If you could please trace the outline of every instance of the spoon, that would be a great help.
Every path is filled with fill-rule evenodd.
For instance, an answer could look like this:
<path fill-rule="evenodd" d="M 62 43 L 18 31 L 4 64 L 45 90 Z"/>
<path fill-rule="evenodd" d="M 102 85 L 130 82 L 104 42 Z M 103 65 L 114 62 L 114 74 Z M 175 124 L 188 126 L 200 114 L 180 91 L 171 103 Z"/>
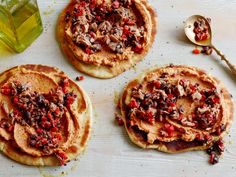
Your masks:
<path fill-rule="evenodd" d="M 208 21 L 205 17 L 198 15 L 194 15 L 190 17 L 186 20 L 185 27 L 185 33 L 189 40 L 193 43 L 200 46 L 208 46 L 215 50 L 215 51 L 221 58 L 221 60 L 225 61 L 228 66 L 230 69 L 232 73 L 236 75 L 236 67 L 227 59 L 226 58 L 224 54 L 215 47 L 212 43 L 212 34 L 211 27 Z M 205 40 L 199 41 L 198 42 L 195 38 L 195 34 L 193 30 L 194 30 L 194 23 L 199 19 L 201 19 L 205 21 L 205 25 L 208 26 L 209 36 L 209 38 Z"/>

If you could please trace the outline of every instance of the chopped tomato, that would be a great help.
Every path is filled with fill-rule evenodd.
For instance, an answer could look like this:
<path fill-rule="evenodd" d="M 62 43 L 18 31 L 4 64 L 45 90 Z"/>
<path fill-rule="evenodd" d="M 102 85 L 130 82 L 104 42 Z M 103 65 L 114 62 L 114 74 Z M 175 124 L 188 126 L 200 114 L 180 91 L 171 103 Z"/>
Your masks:
<path fill-rule="evenodd" d="M 96 7 L 96 0 L 91 0 L 89 4 L 90 9 L 92 9 Z"/>
<path fill-rule="evenodd" d="M 1 87 L 1 93 L 5 95 L 10 95 L 11 93 L 11 89 L 9 85 L 5 85 Z"/>
<path fill-rule="evenodd" d="M 134 99 L 131 99 L 130 104 L 129 102 L 129 107 L 132 108 L 138 108 L 139 106 L 138 102 Z"/>
<path fill-rule="evenodd" d="M 87 47 L 85 50 L 86 54 L 90 54 L 89 55 L 93 53 L 91 49 Z"/>
<path fill-rule="evenodd" d="M 123 30 L 123 34 L 126 35 L 132 34 L 129 27 L 128 26 L 124 26 Z"/>
<path fill-rule="evenodd" d="M 51 130 L 53 132 L 57 132 L 58 130 L 58 128 L 54 127 L 52 127 Z"/>
<path fill-rule="evenodd" d="M 143 48 L 141 44 L 136 44 L 136 46 L 132 48 L 133 51 L 137 53 L 141 53 L 143 50 Z"/>
<path fill-rule="evenodd" d="M 173 94 L 169 94 L 167 95 L 169 99 L 171 99 L 175 96 Z"/>
<path fill-rule="evenodd" d="M 113 8 L 116 9 L 120 7 L 120 5 L 119 0 L 118 2 L 117 0 L 113 2 L 112 5 Z"/>
<path fill-rule="evenodd" d="M 65 165 L 65 164 L 68 159 L 68 157 L 64 151 L 59 151 L 55 152 L 55 154 L 59 161 L 61 165 Z"/>
<path fill-rule="evenodd" d="M 196 87 L 194 85 L 190 84 L 190 86 L 189 84 L 190 88 L 192 91 L 193 93 L 196 89 Z"/>
<path fill-rule="evenodd" d="M 165 123 L 164 126 L 164 128 L 167 132 L 170 137 L 173 133 L 175 129 L 174 126 L 168 123 Z"/>
<path fill-rule="evenodd" d="M 8 132 L 12 132 L 14 128 L 13 124 L 12 126 L 11 124 L 7 129 Z"/>
<path fill-rule="evenodd" d="M 123 20 L 125 23 L 125 24 L 130 25 L 134 25 L 136 21 L 132 19 L 126 18 Z"/>
<path fill-rule="evenodd" d="M 14 96 L 13 101 L 14 104 L 17 104 L 19 102 L 19 98 L 16 96 Z"/>
<path fill-rule="evenodd" d="M 214 98 L 212 98 L 212 102 L 215 103 L 219 103 L 220 102 L 220 98 L 216 97 Z"/>
<path fill-rule="evenodd" d="M 43 116 L 42 116 L 41 120 L 42 122 L 47 121 L 47 117 Z"/>
<path fill-rule="evenodd" d="M 200 50 L 199 49 L 195 49 L 191 52 L 194 54 L 200 54 Z"/>
<path fill-rule="evenodd" d="M 159 81 L 155 81 L 157 82 L 154 82 L 155 87 L 158 89 L 161 87 L 161 83 Z"/>
<path fill-rule="evenodd" d="M 78 9 L 80 10 L 76 13 L 75 12 L 75 17 L 81 16 L 85 13 L 84 12 L 82 9 Z"/>
<path fill-rule="evenodd" d="M 60 114 L 60 110 L 58 106 L 55 111 L 55 114 L 58 115 Z"/>
<path fill-rule="evenodd" d="M 153 124 L 155 120 L 153 113 L 151 111 L 147 111 L 145 114 L 145 121 L 146 119 L 149 123 Z"/>
<path fill-rule="evenodd" d="M 206 97 L 203 93 L 202 96 L 201 101 L 205 101 L 206 99 Z"/>
<path fill-rule="evenodd" d="M 40 134 L 44 131 L 40 128 L 38 128 L 37 130 L 36 128 L 36 132 L 39 134 Z"/>
<path fill-rule="evenodd" d="M 176 105 L 174 102 L 170 102 L 169 104 L 172 108 L 173 107 Z"/>

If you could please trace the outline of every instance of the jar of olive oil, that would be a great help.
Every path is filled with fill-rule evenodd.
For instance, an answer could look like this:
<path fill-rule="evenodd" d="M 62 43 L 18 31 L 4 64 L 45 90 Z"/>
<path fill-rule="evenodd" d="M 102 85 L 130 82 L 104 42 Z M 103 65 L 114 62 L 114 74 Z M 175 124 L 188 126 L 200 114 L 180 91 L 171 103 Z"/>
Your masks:
<path fill-rule="evenodd" d="M 42 32 L 43 30 L 42 23 L 37 3 L 37 0 L 0 0 L 0 40 L 1 40 L 17 52 L 21 52 L 25 50 Z"/>

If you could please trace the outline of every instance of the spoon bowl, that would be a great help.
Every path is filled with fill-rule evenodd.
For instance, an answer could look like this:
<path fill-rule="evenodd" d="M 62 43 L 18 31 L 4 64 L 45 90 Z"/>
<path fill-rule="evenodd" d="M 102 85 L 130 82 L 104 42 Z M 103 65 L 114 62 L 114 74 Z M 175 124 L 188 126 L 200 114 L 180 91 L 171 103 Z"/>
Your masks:
<path fill-rule="evenodd" d="M 186 20 L 184 30 L 185 28 L 185 33 L 188 39 L 193 43 L 199 46 L 208 46 L 212 48 L 221 58 L 221 60 L 225 61 L 225 62 L 228 66 L 230 69 L 232 73 L 236 75 L 236 69 L 235 65 L 234 65 L 226 58 L 224 54 L 215 47 L 212 43 L 212 32 L 211 27 L 207 19 L 204 17 L 200 15 L 193 15 Z M 204 20 L 205 24 L 208 28 L 209 37 L 207 39 L 198 41 L 195 39 L 196 35 L 194 32 L 194 27 L 195 29 L 194 23 L 199 20 L 199 19 Z"/>
<path fill-rule="evenodd" d="M 185 28 L 185 33 L 189 40 L 193 43 L 200 46 L 211 46 L 212 44 L 212 34 L 211 27 L 207 19 L 204 17 L 200 15 L 194 15 L 190 17 L 186 20 L 184 30 Z M 199 19 L 200 19 L 204 20 L 206 25 L 208 28 L 208 29 L 210 35 L 208 39 L 201 41 L 196 41 L 195 36 L 195 34 L 193 30 L 194 30 L 194 23 Z"/>

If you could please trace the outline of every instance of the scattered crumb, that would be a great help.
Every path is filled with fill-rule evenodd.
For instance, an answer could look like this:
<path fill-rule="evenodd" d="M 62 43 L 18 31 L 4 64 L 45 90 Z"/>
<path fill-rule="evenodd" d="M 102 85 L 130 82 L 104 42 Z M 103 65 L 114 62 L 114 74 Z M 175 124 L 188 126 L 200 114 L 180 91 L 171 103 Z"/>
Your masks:
<path fill-rule="evenodd" d="M 169 44 L 171 42 L 167 41 L 166 44 Z"/>
<path fill-rule="evenodd" d="M 47 15 L 51 15 L 55 10 L 56 9 L 53 9 L 51 5 L 49 5 L 46 11 L 43 12 L 43 14 L 47 16 Z"/>
<path fill-rule="evenodd" d="M 52 9 L 51 10 L 45 11 L 42 13 L 45 15 L 50 15 L 51 14 L 56 10 Z"/>
<path fill-rule="evenodd" d="M 119 103 L 119 92 L 118 91 L 114 91 L 114 103 L 117 104 Z"/>
<path fill-rule="evenodd" d="M 84 80 L 84 76 L 77 76 L 76 79 L 76 81 L 80 81 Z"/>
<path fill-rule="evenodd" d="M 135 72 L 137 71 L 137 67 L 136 64 L 131 67 L 133 68 Z"/>

